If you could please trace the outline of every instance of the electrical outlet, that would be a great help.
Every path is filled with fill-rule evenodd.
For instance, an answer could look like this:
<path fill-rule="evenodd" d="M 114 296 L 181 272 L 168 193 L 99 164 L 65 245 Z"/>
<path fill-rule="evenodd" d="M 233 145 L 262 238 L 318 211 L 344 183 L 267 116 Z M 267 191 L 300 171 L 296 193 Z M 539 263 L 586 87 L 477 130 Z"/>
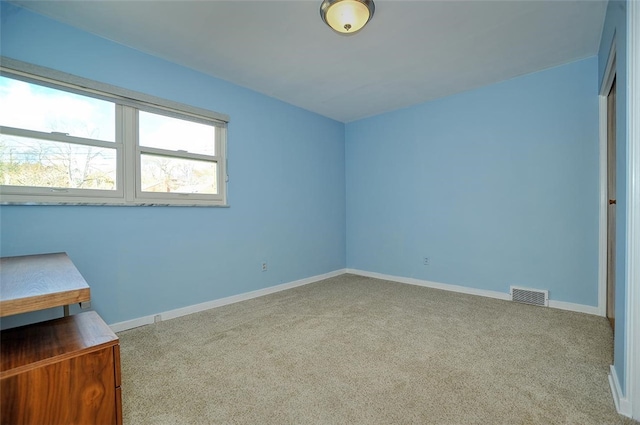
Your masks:
<path fill-rule="evenodd" d="M 268 262 L 262 262 L 262 270 L 263 272 L 268 270 L 267 263 Z"/>
<path fill-rule="evenodd" d="M 423 265 L 427 266 L 430 265 L 430 258 L 428 257 L 424 257 L 423 260 Z"/>

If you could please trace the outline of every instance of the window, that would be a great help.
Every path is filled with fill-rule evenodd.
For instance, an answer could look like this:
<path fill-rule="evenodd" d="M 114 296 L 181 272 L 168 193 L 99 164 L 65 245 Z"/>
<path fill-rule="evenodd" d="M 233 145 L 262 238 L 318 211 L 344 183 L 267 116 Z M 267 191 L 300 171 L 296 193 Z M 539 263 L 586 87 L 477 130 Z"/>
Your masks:
<path fill-rule="evenodd" d="M 0 202 L 5 203 L 159 205 L 226 205 L 226 131 L 227 117 L 213 112 L 133 92 L 50 70 L 3 58 L 0 75 Z"/>

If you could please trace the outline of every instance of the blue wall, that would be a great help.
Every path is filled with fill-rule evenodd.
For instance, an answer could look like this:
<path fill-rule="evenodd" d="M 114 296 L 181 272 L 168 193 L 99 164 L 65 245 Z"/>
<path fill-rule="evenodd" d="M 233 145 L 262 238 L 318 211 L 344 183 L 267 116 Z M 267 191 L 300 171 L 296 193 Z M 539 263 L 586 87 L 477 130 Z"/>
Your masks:
<path fill-rule="evenodd" d="M 550 299 L 592 306 L 598 305 L 599 146 L 598 133 L 598 60 L 594 57 L 419 105 L 346 124 L 347 236 L 347 267 L 386 274 L 507 293 L 510 284 L 550 290 Z M 422 257 L 430 257 L 430 266 L 422 265 Z"/>
<path fill-rule="evenodd" d="M 627 69 L 626 50 L 626 1 L 609 1 L 598 57 L 599 67 L 599 88 L 601 90 L 611 47 L 615 42 L 616 48 L 616 167 L 616 193 L 617 197 L 616 214 L 616 271 L 615 322 L 614 365 L 622 390 L 625 391 L 626 375 L 625 371 L 626 343 L 626 298 L 627 294 L 626 261 L 626 217 L 627 201 L 626 196 L 627 164 L 627 114 L 626 109 L 627 95 L 626 91 L 627 83 L 626 73 Z"/>
<path fill-rule="evenodd" d="M 92 287 L 93 305 L 109 324 L 325 273 L 345 267 L 502 292 L 514 285 L 548 289 L 553 300 L 596 306 L 598 289 L 598 74 L 599 56 L 345 125 L 223 81 L 120 45 L 2 2 L 1 51 L 6 56 L 229 115 L 230 208 L 43 206 L 6 206 L 0 208 L 1 256 L 67 251 Z M 259 270 L 263 259 L 269 262 L 269 272 Z M 425 255 L 432 260 L 428 267 L 421 263 Z"/>
<path fill-rule="evenodd" d="M 109 324 L 263 288 L 345 268 L 345 194 L 344 125 L 274 99 L 120 45 L 2 2 L 1 53 L 5 56 L 145 93 L 227 114 L 232 118 L 228 130 L 229 172 L 228 199 L 231 208 L 58 206 L 4 206 L 0 208 L 0 255 L 7 256 L 66 251 L 91 286 L 93 306 Z M 17 322 L 27 318 L 3 319 L 3 326 Z M 261 272 L 261 261 L 268 261 L 269 271 Z"/>

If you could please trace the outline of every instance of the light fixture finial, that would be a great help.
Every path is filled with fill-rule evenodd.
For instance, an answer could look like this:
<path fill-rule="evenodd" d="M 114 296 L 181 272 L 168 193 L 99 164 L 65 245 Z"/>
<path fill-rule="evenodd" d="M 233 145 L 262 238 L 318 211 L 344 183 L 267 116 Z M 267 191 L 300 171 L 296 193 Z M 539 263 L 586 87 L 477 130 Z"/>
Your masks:
<path fill-rule="evenodd" d="M 361 30 L 372 18 L 375 10 L 375 6 L 373 0 L 324 0 L 321 5 L 320 12 L 323 21 L 335 31 L 341 34 L 348 35 L 353 34 Z"/>

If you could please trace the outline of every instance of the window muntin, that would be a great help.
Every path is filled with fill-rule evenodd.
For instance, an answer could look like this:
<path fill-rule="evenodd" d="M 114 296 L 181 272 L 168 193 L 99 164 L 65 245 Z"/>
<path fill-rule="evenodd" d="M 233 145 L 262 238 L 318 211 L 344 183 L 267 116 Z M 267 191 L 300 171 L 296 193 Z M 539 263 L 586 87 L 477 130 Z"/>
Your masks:
<path fill-rule="evenodd" d="M 226 206 L 226 116 L 202 109 L 165 100 L 9 59 L 3 58 L 0 80 L 0 203 L 161 205 L 197 205 Z M 22 169 L 32 168 L 30 180 L 22 174 L 8 174 L 17 165 L 16 152 L 30 162 Z M 26 99 L 33 103 L 30 109 L 25 108 Z M 62 174 L 63 165 L 67 165 L 67 175 Z M 3 117 L 5 111 L 17 111 Z M 59 103 L 58 109 L 50 106 Z"/>

